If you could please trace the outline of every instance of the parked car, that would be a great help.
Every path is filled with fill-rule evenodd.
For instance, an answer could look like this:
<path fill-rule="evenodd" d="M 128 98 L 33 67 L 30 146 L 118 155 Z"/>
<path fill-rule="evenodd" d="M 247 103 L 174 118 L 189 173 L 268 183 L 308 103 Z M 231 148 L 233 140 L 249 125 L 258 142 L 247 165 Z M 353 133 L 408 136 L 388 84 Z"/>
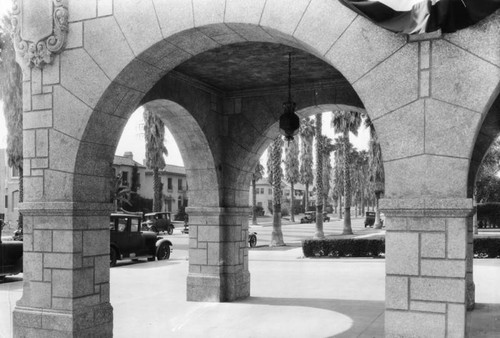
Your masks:
<path fill-rule="evenodd" d="M 127 259 L 147 258 L 149 261 L 169 259 L 173 245 L 170 241 L 159 236 L 155 233 L 150 231 L 141 231 L 141 225 L 142 217 L 139 215 L 135 215 L 120 213 L 113 213 L 110 217 L 110 265 L 115 266 L 118 260 Z"/>
<path fill-rule="evenodd" d="M 375 212 L 367 211 L 369 212 L 365 212 L 365 216 L 364 225 L 365 228 L 369 226 L 371 227 L 373 226 L 375 222 L 375 218 L 376 214 Z M 383 226 L 383 220 L 382 215 L 381 213 L 380 218 L 381 226 Z"/>
<path fill-rule="evenodd" d="M 309 212 L 305 212 L 305 216 L 301 218 L 300 222 L 303 223 L 311 223 L 316 222 L 316 213 L 315 211 L 311 211 Z M 331 221 L 330 220 L 330 218 L 326 212 L 324 212 L 323 215 L 323 222 Z"/>
<path fill-rule="evenodd" d="M 251 248 L 256 247 L 257 243 L 257 233 L 255 232 L 249 232 L 248 239 L 248 243 Z"/>
<path fill-rule="evenodd" d="M 171 221 L 171 212 L 154 212 L 152 213 L 148 213 L 144 215 L 144 221 L 142 225 L 143 230 L 147 230 L 152 231 L 157 233 L 162 232 L 166 232 L 170 235 L 173 235 L 174 226 Z"/>
<path fill-rule="evenodd" d="M 4 279 L 7 275 L 14 275 L 23 272 L 23 242 L 18 240 L 13 239 L 8 241 L 1 241 L 1 230 L 0 228 L 0 281 Z M 0 227 L 4 225 L 1 223 Z"/>

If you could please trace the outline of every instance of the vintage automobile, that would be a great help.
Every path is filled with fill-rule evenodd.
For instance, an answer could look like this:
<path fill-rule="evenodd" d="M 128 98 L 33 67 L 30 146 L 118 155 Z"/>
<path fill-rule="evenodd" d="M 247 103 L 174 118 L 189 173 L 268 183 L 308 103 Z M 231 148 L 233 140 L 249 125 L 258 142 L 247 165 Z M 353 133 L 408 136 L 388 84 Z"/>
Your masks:
<path fill-rule="evenodd" d="M 1 236 L 1 229 L 0 231 L 0 281 L 4 279 L 7 275 L 14 275 L 23 272 L 23 242 L 16 240 L 2 241 Z"/>
<path fill-rule="evenodd" d="M 144 221 L 141 226 L 143 230 L 147 230 L 155 232 L 158 234 L 160 232 L 166 232 L 170 235 L 173 235 L 174 226 L 171 221 L 171 212 L 154 212 L 152 213 L 148 213 L 144 215 Z"/>
<path fill-rule="evenodd" d="M 305 213 L 304 217 L 301 218 L 300 223 L 312 223 L 316 221 L 316 213 L 315 211 L 311 211 L 309 212 L 305 212 Z M 324 212 L 323 215 L 323 222 L 327 222 L 330 221 L 330 217 L 328 216 L 326 212 Z"/>
<path fill-rule="evenodd" d="M 142 216 L 123 213 L 113 213 L 110 217 L 110 265 L 115 266 L 118 260 L 127 259 L 132 259 L 147 258 L 149 261 L 170 259 L 172 244 L 169 240 L 165 239 L 150 231 L 142 231 L 141 226 Z"/>
<path fill-rule="evenodd" d="M 371 211 L 369 211 L 365 213 L 364 227 L 370 227 L 374 226 L 376 213 Z M 382 214 L 380 219 L 381 225 L 382 227 L 383 225 L 383 223 Z"/>
<path fill-rule="evenodd" d="M 256 247 L 257 243 L 257 233 L 255 232 L 249 232 L 248 237 L 248 243 L 251 248 Z"/>

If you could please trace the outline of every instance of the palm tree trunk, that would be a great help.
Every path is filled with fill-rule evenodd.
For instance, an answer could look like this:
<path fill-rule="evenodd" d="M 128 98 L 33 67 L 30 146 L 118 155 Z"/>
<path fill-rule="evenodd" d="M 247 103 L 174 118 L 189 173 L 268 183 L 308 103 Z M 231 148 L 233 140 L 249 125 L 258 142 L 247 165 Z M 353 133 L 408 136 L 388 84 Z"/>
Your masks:
<path fill-rule="evenodd" d="M 154 192 L 153 201 L 153 212 L 160 212 L 161 210 L 161 179 L 160 177 L 158 168 L 153 168 L 153 188 Z"/>
<path fill-rule="evenodd" d="M 270 246 L 284 246 L 283 236 L 281 226 L 281 201 L 282 189 L 281 190 L 282 177 L 281 170 L 282 140 L 280 136 L 275 139 L 273 144 L 272 151 L 272 161 L 273 169 L 272 171 L 273 179 L 273 230 L 271 236 L 271 241 Z"/>
<path fill-rule="evenodd" d="M 351 216 L 350 212 L 351 204 L 351 187 L 349 166 L 350 162 L 350 156 L 348 146 L 349 138 L 349 128 L 345 128 L 343 141 L 344 161 L 344 204 L 345 208 L 344 217 L 344 225 L 342 234 L 353 234 L 351 224 Z"/>
<path fill-rule="evenodd" d="M 257 225 L 257 217 L 255 207 L 256 209 L 256 180 L 254 179 L 252 179 L 252 223 L 253 225 Z"/>
<path fill-rule="evenodd" d="M 321 239 L 325 237 L 323 229 L 323 143 L 321 139 L 322 123 L 322 118 L 321 114 L 316 114 L 316 231 L 313 238 L 317 239 Z"/>
<path fill-rule="evenodd" d="M 273 230 L 271 236 L 271 242 L 270 246 L 274 247 L 277 246 L 284 246 L 285 244 L 283 239 L 283 235 L 281 227 L 281 204 L 274 204 L 273 207 Z"/>
<path fill-rule="evenodd" d="M 382 227 L 382 225 L 380 221 L 380 217 L 379 202 L 380 194 L 376 194 L 376 202 L 375 217 L 374 228 L 377 229 L 381 229 Z"/>
<path fill-rule="evenodd" d="M 338 217 L 340 221 L 343 217 L 342 216 L 343 212 L 342 207 L 342 195 L 339 195 L 338 202 Z"/>
<path fill-rule="evenodd" d="M 363 185 L 361 192 L 361 210 L 360 215 L 363 216 L 364 216 L 365 208 L 365 200 L 364 191 L 364 187 Z"/>
<path fill-rule="evenodd" d="M 295 184 L 291 183 L 291 201 L 290 212 L 291 218 L 290 218 L 292 222 L 295 222 L 294 213 L 294 185 Z"/>
<path fill-rule="evenodd" d="M 307 212 L 309 208 L 309 185 L 307 182 L 305 185 L 305 205 L 304 212 Z"/>

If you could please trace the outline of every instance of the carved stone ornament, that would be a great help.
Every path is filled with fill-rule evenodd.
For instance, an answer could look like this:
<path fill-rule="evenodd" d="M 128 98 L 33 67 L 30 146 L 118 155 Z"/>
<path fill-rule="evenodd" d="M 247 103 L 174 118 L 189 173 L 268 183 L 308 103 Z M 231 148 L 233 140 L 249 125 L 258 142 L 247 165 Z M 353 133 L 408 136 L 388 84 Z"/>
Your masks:
<path fill-rule="evenodd" d="M 68 12 L 66 0 L 13 0 L 12 21 L 14 44 L 19 58 L 18 61 L 30 67 L 34 66 L 41 68 L 52 62 L 54 54 L 61 52 L 66 42 L 68 31 Z"/>

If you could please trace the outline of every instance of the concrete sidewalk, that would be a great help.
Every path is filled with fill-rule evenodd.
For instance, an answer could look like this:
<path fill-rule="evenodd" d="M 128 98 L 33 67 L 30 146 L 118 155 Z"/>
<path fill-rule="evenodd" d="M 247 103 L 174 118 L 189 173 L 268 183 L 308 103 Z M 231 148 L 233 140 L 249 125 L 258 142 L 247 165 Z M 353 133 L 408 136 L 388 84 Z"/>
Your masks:
<path fill-rule="evenodd" d="M 385 260 L 364 258 L 324 259 L 303 259 L 301 248 L 284 247 L 277 250 L 270 248 L 250 251 L 251 297 L 245 300 L 229 303 L 199 303 L 186 301 L 186 280 L 188 267 L 187 250 L 175 250 L 170 261 L 125 263 L 111 270 L 111 302 L 114 308 L 114 337 L 279 337 L 383 337 L 385 285 Z M 500 293 L 498 289 L 500 278 L 500 260 L 494 259 L 475 260 L 474 273 L 476 282 L 477 302 L 481 303 L 472 314 L 471 337 L 500 337 Z M 11 337 L 11 312 L 22 291 L 22 283 L 19 277 L 9 277 L 10 282 L 0 284 L 0 337 Z"/>

